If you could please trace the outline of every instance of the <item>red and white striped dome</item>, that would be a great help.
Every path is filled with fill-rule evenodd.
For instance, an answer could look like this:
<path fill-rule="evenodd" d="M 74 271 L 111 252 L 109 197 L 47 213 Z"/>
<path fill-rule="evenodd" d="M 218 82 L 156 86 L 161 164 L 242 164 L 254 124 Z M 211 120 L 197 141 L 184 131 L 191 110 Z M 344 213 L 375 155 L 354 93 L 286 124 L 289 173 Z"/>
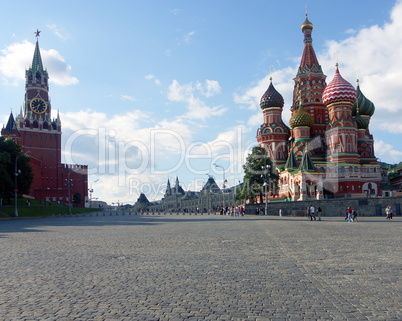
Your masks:
<path fill-rule="evenodd" d="M 337 66 L 334 78 L 327 86 L 324 91 L 322 97 L 323 103 L 327 105 L 337 102 L 345 101 L 349 102 L 354 103 L 357 98 L 357 93 L 354 87 L 340 75 L 339 71 Z"/>

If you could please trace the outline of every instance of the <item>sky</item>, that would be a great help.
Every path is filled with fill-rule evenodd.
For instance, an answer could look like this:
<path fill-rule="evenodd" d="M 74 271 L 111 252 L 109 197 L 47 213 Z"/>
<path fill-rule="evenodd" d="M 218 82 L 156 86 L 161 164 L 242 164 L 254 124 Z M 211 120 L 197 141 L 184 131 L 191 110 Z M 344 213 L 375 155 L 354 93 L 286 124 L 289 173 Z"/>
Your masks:
<path fill-rule="evenodd" d="M 272 1 L 263 0 L 147 1 L 128 0 L 104 1 L 5 1 L 1 2 L 3 14 L 0 20 L 0 87 L 1 102 L 0 118 L 5 126 L 10 112 L 18 115 L 24 99 L 25 71 L 31 64 L 36 40 L 34 32 L 40 30 L 39 42 L 43 63 L 49 74 L 52 117 L 59 111 L 62 124 L 63 162 L 70 164 L 87 164 L 89 169 L 88 187 L 93 189 L 92 197 L 111 203 L 135 203 L 142 192 L 152 201 L 163 198 L 168 179 L 173 186 L 177 176 L 184 190 L 199 191 L 211 174 L 222 188 L 224 178 L 228 187 L 237 185 L 243 178 L 242 166 L 251 148 L 256 145 L 256 131 L 263 121 L 259 100 L 266 90 L 272 76 L 274 87 L 284 96 L 283 121 L 289 122 L 293 83 L 303 50 L 303 35 L 300 28 L 306 13 L 313 24 L 313 46 L 328 82 L 333 79 L 336 61 L 343 77 L 354 85 L 359 77 L 361 91 L 375 104 L 376 110 L 369 126 L 374 137 L 376 155 L 381 161 L 394 164 L 402 161 L 402 103 L 402 1 L 330 0 L 294 0 Z"/>

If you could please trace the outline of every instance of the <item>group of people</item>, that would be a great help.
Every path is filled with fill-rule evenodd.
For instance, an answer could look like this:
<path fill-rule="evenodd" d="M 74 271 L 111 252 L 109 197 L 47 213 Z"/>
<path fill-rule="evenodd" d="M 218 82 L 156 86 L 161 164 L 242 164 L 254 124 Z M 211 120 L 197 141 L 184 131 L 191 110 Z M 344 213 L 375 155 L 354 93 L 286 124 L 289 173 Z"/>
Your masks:
<path fill-rule="evenodd" d="M 307 216 L 311 218 L 310 219 L 311 221 L 316 220 L 316 212 L 317 212 L 319 216 L 319 220 L 320 220 L 322 211 L 321 207 L 318 207 L 317 209 L 312 205 L 311 205 L 307 207 Z"/>
<path fill-rule="evenodd" d="M 385 210 L 386 218 L 387 219 L 391 220 L 393 217 L 394 216 L 392 207 L 390 205 L 388 206 L 387 206 Z"/>

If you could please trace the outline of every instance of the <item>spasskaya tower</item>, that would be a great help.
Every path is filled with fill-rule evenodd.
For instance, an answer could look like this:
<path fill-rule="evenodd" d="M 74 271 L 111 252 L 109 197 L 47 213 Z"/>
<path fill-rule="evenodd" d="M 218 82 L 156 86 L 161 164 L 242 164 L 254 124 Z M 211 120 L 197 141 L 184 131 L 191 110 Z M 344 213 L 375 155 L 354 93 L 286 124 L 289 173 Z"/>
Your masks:
<path fill-rule="evenodd" d="M 2 137 L 8 137 L 16 141 L 30 157 L 30 164 L 35 174 L 31 188 L 30 195 L 36 199 L 66 203 L 72 202 L 73 193 L 79 193 L 83 201 L 87 197 L 88 192 L 87 183 L 87 165 L 61 164 L 61 137 L 62 133 L 59 111 L 56 118 L 51 119 L 52 107 L 49 92 L 49 75 L 42 62 L 38 39 L 40 31 L 35 31 L 36 41 L 32 64 L 25 72 L 25 99 L 19 115 L 14 118 L 11 112 L 7 125 L 1 131 Z M 83 202 L 77 206 L 85 206 Z"/>

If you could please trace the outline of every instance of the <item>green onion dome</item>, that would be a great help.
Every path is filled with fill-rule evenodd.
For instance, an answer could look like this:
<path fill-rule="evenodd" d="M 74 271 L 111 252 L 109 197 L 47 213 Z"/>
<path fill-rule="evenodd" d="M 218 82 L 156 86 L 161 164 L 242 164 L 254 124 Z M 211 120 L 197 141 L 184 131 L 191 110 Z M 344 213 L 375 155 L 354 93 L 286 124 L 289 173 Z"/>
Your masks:
<path fill-rule="evenodd" d="M 354 115 L 354 119 L 356 123 L 358 129 L 367 129 L 369 125 L 369 123 L 367 119 L 363 118 L 360 114 L 361 113 L 357 113 L 355 117 Z"/>
<path fill-rule="evenodd" d="M 300 106 L 298 110 L 290 119 L 289 123 L 292 129 L 298 127 L 305 126 L 312 127 L 314 124 L 314 120 L 313 116 L 304 110 L 302 106 Z"/>
<path fill-rule="evenodd" d="M 352 113 L 355 117 L 356 113 L 358 107 L 360 115 L 372 116 L 373 115 L 375 111 L 375 107 L 373 103 L 368 99 L 365 96 L 361 91 L 360 88 L 359 83 L 358 83 L 356 91 L 357 91 L 357 99 L 354 105 L 353 106 Z"/>
<path fill-rule="evenodd" d="M 263 109 L 274 107 L 278 107 L 283 108 L 284 104 L 284 99 L 282 95 L 275 89 L 272 83 L 272 78 L 270 78 L 271 83 L 270 84 L 268 88 L 261 98 L 260 102 L 260 106 L 262 110 Z"/>

